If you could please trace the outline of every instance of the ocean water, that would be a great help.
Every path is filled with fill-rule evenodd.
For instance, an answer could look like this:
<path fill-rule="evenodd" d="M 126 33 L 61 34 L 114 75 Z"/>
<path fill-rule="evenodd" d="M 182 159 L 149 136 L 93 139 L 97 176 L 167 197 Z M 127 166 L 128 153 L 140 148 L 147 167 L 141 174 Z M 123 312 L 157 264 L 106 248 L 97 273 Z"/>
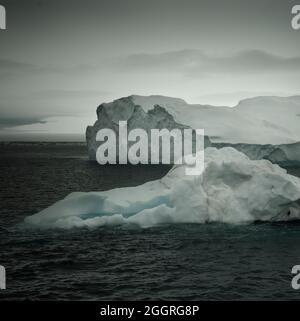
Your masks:
<path fill-rule="evenodd" d="M 71 192 L 78 191 L 104 190 L 124 186 L 134 186 L 162 176 L 170 169 L 166 166 L 100 166 L 87 160 L 85 144 L 64 144 L 12 143 L 0 145 L 0 265 L 5 266 L 7 274 L 7 290 L 0 292 L 0 300 L 158 300 L 299 300 L 300 292 L 291 289 L 291 270 L 294 265 L 300 264 L 300 223 L 260 223 L 248 225 L 204 224 L 189 224 L 165 225 L 147 229 L 124 226 L 92 229 L 50 230 L 31 229 L 23 224 L 24 217 L 35 213 L 61 199 Z M 300 168 L 290 168 L 289 172 L 300 177 Z"/>

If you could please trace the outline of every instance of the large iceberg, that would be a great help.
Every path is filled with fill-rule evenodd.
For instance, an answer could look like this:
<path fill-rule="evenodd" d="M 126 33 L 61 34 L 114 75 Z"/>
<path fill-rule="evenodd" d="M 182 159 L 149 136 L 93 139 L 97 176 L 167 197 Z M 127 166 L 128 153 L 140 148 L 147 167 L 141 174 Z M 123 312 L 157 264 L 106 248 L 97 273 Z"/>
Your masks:
<path fill-rule="evenodd" d="M 152 109 L 150 108 L 144 108 L 134 102 L 133 97 L 126 97 L 114 101 L 111 103 L 105 103 L 100 105 L 97 109 L 97 120 L 93 126 L 88 126 L 86 132 L 86 139 L 87 141 L 89 160 L 96 160 L 96 153 L 99 146 L 103 143 L 96 140 L 97 133 L 101 129 L 111 129 L 119 136 L 119 121 L 127 121 L 127 131 L 129 132 L 134 129 L 144 129 L 150 138 L 150 133 L 152 129 L 167 129 L 170 131 L 174 129 L 179 129 L 183 133 L 184 129 L 192 128 L 183 124 L 176 122 L 173 115 L 168 112 L 167 109 L 158 104 L 154 104 Z M 206 147 L 210 146 L 210 141 L 208 137 L 204 137 L 204 144 Z M 119 143 L 117 140 L 117 161 L 119 158 L 118 149 Z M 171 159 L 173 159 L 173 150 L 171 150 Z M 133 143 L 128 142 L 128 149 Z M 193 142 L 195 145 L 195 134 L 194 132 Z M 149 156 L 151 153 L 149 141 Z"/>
<path fill-rule="evenodd" d="M 283 169 L 267 160 L 251 160 L 244 154 L 231 147 L 218 149 L 210 147 L 205 149 L 205 169 L 201 176 L 186 176 L 185 171 L 187 165 L 175 165 L 164 178 L 135 187 L 119 188 L 102 192 L 80 192 L 72 193 L 64 199 L 45 209 L 39 213 L 26 218 L 25 223 L 40 227 L 53 227 L 64 228 L 132 224 L 142 227 L 151 227 L 159 224 L 220 222 L 229 223 L 250 223 L 256 221 L 269 221 L 296 220 L 300 219 L 300 179 L 290 175 Z"/>
<path fill-rule="evenodd" d="M 93 126 L 87 126 L 86 137 L 90 159 L 95 160 L 96 151 L 100 143 L 96 141 L 96 135 L 100 128 L 112 128 L 117 134 L 119 120 L 128 121 L 128 129 L 141 128 L 148 132 L 153 128 L 182 129 L 186 128 L 199 129 L 204 129 L 207 136 L 205 142 L 206 147 L 210 146 L 211 142 L 217 147 L 231 146 L 245 153 L 252 159 L 268 159 L 273 162 L 283 165 L 300 165 L 300 96 L 284 97 L 259 97 L 242 100 L 236 107 L 218 107 L 194 104 L 188 104 L 182 99 L 154 95 L 150 96 L 141 96 L 134 95 L 103 104 L 97 108 L 97 119 Z"/>
<path fill-rule="evenodd" d="M 237 143 L 252 144 L 270 144 L 274 145 L 295 143 L 300 141 L 300 96 L 282 97 L 258 97 L 242 100 L 234 107 L 217 107 L 208 105 L 190 104 L 181 99 L 156 95 L 148 96 L 143 96 L 133 95 L 131 96 L 114 100 L 113 102 L 101 104 L 97 110 L 97 120 L 94 125 L 87 128 L 87 142 L 92 138 L 93 130 L 98 130 L 104 126 L 108 126 L 121 120 L 128 120 L 141 128 L 148 125 L 144 122 L 146 113 L 152 114 L 151 124 L 153 125 L 160 121 L 159 125 L 169 129 L 170 117 L 162 116 L 162 108 L 171 116 L 176 123 L 195 129 L 204 129 L 213 142 L 239 144 Z M 157 114 L 153 109 L 158 105 L 161 108 Z M 152 118 L 157 118 L 157 122 Z"/>

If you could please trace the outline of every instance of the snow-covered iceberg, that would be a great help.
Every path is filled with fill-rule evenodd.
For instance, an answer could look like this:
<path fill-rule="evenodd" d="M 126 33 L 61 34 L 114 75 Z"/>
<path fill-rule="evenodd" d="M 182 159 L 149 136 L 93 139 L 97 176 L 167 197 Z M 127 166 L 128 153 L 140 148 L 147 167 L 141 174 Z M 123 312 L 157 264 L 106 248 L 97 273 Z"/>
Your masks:
<path fill-rule="evenodd" d="M 94 125 L 87 127 L 86 134 L 89 156 L 90 160 L 95 160 L 96 151 L 100 143 L 96 141 L 96 135 L 100 128 L 112 128 L 117 134 L 119 121 L 128 121 L 128 130 L 142 128 L 148 132 L 153 128 L 160 129 L 164 128 L 171 129 L 177 128 L 181 130 L 185 128 L 204 129 L 207 136 L 205 142 L 206 148 L 212 143 L 221 145 L 215 147 L 231 146 L 245 153 L 252 159 L 268 159 L 273 162 L 283 165 L 300 165 L 300 96 L 284 97 L 259 97 L 242 100 L 236 107 L 218 107 L 195 104 L 188 104 L 182 99 L 154 95 L 150 96 L 141 96 L 133 95 L 107 103 L 102 103 L 97 110 L 97 119 Z"/>
<path fill-rule="evenodd" d="M 269 160 L 273 163 L 278 164 L 285 167 L 300 167 L 300 142 L 292 144 L 273 145 L 269 144 L 265 145 L 253 144 L 237 144 L 217 143 L 212 145 L 217 148 L 221 148 L 226 146 L 230 146 L 247 155 L 251 159 L 255 160 L 260 159 L 265 159 Z"/>
<path fill-rule="evenodd" d="M 183 132 L 184 129 L 192 128 L 189 126 L 176 122 L 173 115 L 168 112 L 166 108 L 159 105 L 160 104 L 155 104 L 150 108 L 141 107 L 134 102 L 133 97 L 126 97 L 114 101 L 111 103 L 105 103 L 100 105 L 97 109 L 97 120 L 93 126 L 88 126 L 86 132 L 86 139 L 87 141 L 89 160 L 96 160 L 96 152 L 101 143 L 96 140 L 97 133 L 101 129 L 111 129 L 119 136 L 119 121 L 127 121 L 127 131 L 129 132 L 134 129 L 144 129 L 150 138 L 150 133 L 152 129 L 167 129 L 169 130 L 178 129 Z M 204 141 L 205 147 L 210 146 L 210 141 L 208 137 L 204 137 Z M 119 142 L 117 140 L 117 161 L 119 157 L 118 150 Z M 134 143 L 128 143 L 128 149 Z M 152 153 L 149 147 L 149 155 Z M 171 153 L 173 156 L 173 152 L 171 149 Z"/>
<path fill-rule="evenodd" d="M 254 144 L 270 144 L 274 145 L 295 143 L 300 141 L 300 96 L 282 97 L 258 97 L 242 100 L 234 107 L 217 107 L 208 105 L 194 104 L 189 104 L 181 99 L 156 95 L 148 96 L 143 96 L 134 95 L 114 100 L 113 102 L 101 104 L 97 110 L 97 120 L 94 125 L 87 128 L 87 142 L 92 137 L 93 129 L 98 130 L 103 126 L 109 125 L 114 123 L 117 124 L 119 120 L 130 120 L 134 126 L 138 126 L 143 129 L 148 124 L 144 122 L 146 113 L 152 110 L 152 114 L 151 124 L 154 125 L 158 122 L 167 129 L 170 121 L 170 117 L 163 114 L 161 108 L 156 114 L 153 110 L 156 105 L 165 110 L 168 114 L 172 116 L 175 122 L 194 129 L 205 129 L 206 134 L 210 137 L 213 142 Z"/>
<path fill-rule="evenodd" d="M 251 160 L 244 154 L 230 147 L 220 149 L 210 148 L 205 149 L 205 170 L 201 176 L 185 176 L 185 165 L 175 165 L 166 176 L 159 180 L 146 183 L 136 187 L 120 188 L 102 192 L 92 192 L 86 193 L 80 192 L 72 193 L 64 199 L 45 209 L 39 213 L 26 218 L 24 222 L 39 227 L 56 227 L 61 228 L 84 227 L 94 227 L 108 225 L 134 224 L 143 227 L 151 227 L 159 224 L 220 222 L 229 223 L 248 223 L 256 221 L 276 221 L 300 219 L 300 179 L 290 175 L 283 169 L 267 160 Z"/>

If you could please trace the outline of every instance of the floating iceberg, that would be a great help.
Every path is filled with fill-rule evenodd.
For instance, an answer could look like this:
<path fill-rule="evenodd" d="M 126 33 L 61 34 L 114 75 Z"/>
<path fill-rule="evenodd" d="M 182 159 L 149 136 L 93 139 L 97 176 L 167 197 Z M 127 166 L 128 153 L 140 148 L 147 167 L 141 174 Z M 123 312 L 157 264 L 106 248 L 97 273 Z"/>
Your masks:
<path fill-rule="evenodd" d="M 170 129 L 187 127 L 195 129 L 204 129 L 206 133 L 214 143 L 249 144 L 270 144 L 275 145 L 296 143 L 300 141 L 300 128 L 299 124 L 300 110 L 300 96 L 282 97 L 259 97 L 242 100 L 234 107 L 216 107 L 208 105 L 192 104 L 188 104 L 183 99 L 155 95 L 149 96 L 143 96 L 133 95 L 128 97 L 117 99 L 112 102 L 101 104 L 97 109 L 97 119 L 93 126 L 87 126 L 86 136 L 91 159 L 93 158 L 93 150 L 95 147 L 95 136 L 99 129 L 104 128 L 109 128 L 116 129 L 118 122 L 124 120 L 128 121 L 129 125 L 129 130 L 133 128 L 142 128 L 146 130 L 150 128 L 166 128 Z"/>
<path fill-rule="evenodd" d="M 182 99 L 160 96 L 138 96 L 134 95 L 101 104 L 97 109 L 97 119 L 93 126 L 87 126 L 86 135 L 89 157 L 92 161 L 96 159 L 96 151 L 100 144 L 96 139 L 97 132 L 101 129 L 108 128 L 118 133 L 118 121 L 128 121 L 128 131 L 139 127 L 147 132 L 154 128 L 160 129 L 165 128 L 170 130 L 176 128 L 183 130 L 184 128 L 205 129 L 205 146 L 223 147 L 230 146 L 241 151 L 252 159 L 267 159 L 274 163 L 285 166 L 300 166 L 300 128 L 299 124 L 300 110 L 300 96 L 284 97 L 259 97 L 242 100 L 236 107 L 218 107 L 203 105 L 188 104 Z"/>
<path fill-rule="evenodd" d="M 213 222 L 236 223 L 250 223 L 256 221 L 272 221 L 295 220 L 300 218 L 300 179 L 290 175 L 283 169 L 267 160 L 251 160 L 244 154 L 230 147 L 218 149 L 209 147 L 205 151 L 205 170 L 201 176 L 185 176 L 185 165 L 175 165 L 166 176 L 159 180 L 146 183 L 136 187 L 120 188 L 102 192 L 80 192 L 72 193 L 64 199 L 45 209 L 39 213 L 26 218 L 25 223 L 40 227 L 56 227 L 61 228 L 84 227 L 94 227 L 108 225 L 134 224 L 143 227 L 151 227 L 159 224 L 182 223 L 202 223 Z"/>
<path fill-rule="evenodd" d="M 292 166 L 299 167 L 300 165 L 300 142 L 292 144 L 273 145 L 269 144 L 268 145 L 250 144 L 228 144 L 220 143 L 212 144 L 213 147 L 220 148 L 227 146 L 228 147 L 232 147 L 245 154 L 251 159 L 267 159 L 274 163 L 284 167 L 288 167 Z"/>

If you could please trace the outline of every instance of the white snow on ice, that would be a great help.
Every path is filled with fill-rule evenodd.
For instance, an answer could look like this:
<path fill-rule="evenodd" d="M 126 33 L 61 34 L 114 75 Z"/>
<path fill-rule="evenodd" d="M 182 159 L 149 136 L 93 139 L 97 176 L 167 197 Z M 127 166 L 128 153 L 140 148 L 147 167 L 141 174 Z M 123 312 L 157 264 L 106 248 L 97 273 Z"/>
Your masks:
<path fill-rule="evenodd" d="M 300 96 L 284 97 L 259 97 L 247 99 L 240 101 L 238 105 L 234 107 L 217 107 L 206 105 L 187 104 L 184 100 L 176 98 L 155 95 L 151 96 L 141 96 L 133 95 L 132 98 L 135 104 L 139 105 L 146 111 L 153 108 L 155 104 L 165 107 L 177 122 L 195 128 L 204 129 L 206 134 L 215 142 L 239 143 L 258 144 L 274 144 L 274 145 L 295 143 L 300 141 Z"/>
<path fill-rule="evenodd" d="M 45 209 L 39 213 L 26 218 L 25 222 L 34 226 L 52 228 L 94 227 L 109 225 L 133 224 L 143 227 L 151 227 L 159 224 L 220 222 L 229 223 L 250 223 L 254 221 L 271 221 L 292 220 L 300 218 L 300 179 L 287 174 L 285 170 L 266 160 L 251 160 L 244 154 L 230 147 L 220 149 L 210 148 L 205 149 L 205 170 L 201 176 L 185 176 L 185 165 L 175 165 L 166 176 L 159 180 L 146 183 L 136 187 L 120 188 L 102 192 L 80 192 L 72 193 L 64 199 Z"/>

